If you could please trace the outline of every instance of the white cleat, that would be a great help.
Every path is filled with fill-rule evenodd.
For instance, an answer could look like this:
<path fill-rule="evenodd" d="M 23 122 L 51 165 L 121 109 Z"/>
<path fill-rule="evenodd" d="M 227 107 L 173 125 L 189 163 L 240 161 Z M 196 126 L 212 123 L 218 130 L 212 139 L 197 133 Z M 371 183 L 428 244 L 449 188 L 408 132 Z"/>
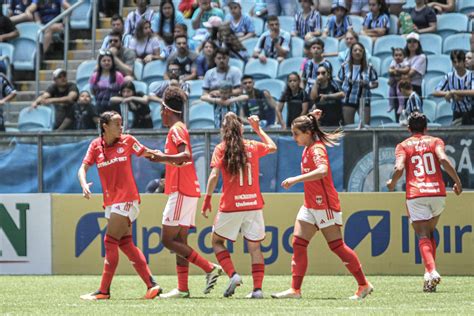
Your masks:
<path fill-rule="evenodd" d="M 235 293 L 235 289 L 239 286 L 243 284 L 243 282 L 241 277 L 239 274 L 235 273 L 229 280 L 228 286 L 224 292 L 223 296 L 225 297 L 229 297 L 233 295 Z"/>
<path fill-rule="evenodd" d="M 258 289 L 258 290 L 253 291 L 246 296 L 246 298 L 251 299 L 262 299 L 264 298 L 262 290 Z"/>
<path fill-rule="evenodd" d="M 441 277 L 439 273 L 435 270 L 434 269 L 431 273 L 430 271 L 430 282 L 432 290 L 431 292 L 436 292 L 436 288 L 437 286 L 441 281 Z"/>
<path fill-rule="evenodd" d="M 180 290 L 176 288 L 167 293 L 161 294 L 159 296 L 160 299 L 184 298 L 189 298 L 190 296 L 190 292 L 188 291 L 180 291 Z"/>
<path fill-rule="evenodd" d="M 357 291 L 356 292 L 353 296 L 349 297 L 349 299 L 354 300 L 361 300 L 365 298 L 370 294 L 373 292 L 374 288 L 370 282 L 369 282 L 365 285 L 359 286 Z"/>
<path fill-rule="evenodd" d="M 431 285 L 431 277 L 429 272 L 425 272 L 424 277 L 423 292 L 433 292 L 433 289 Z"/>
<path fill-rule="evenodd" d="M 301 292 L 300 290 L 296 290 L 292 288 L 282 292 L 272 294 L 271 296 L 272 298 L 281 299 L 300 299 L 301 297 Z"/>
<path fill-rule="evenodd" d="M 217 281 L 218 277 L 222 275 L 223 274 L 223 270 L 221 266 L 216 264 L 212 264 L 214 265 L 214 269 L 210 272 L 206 274 L 206 286 L 203 292 L 205 294 L 209 294 L 210 292 L 214 287 Z"/>

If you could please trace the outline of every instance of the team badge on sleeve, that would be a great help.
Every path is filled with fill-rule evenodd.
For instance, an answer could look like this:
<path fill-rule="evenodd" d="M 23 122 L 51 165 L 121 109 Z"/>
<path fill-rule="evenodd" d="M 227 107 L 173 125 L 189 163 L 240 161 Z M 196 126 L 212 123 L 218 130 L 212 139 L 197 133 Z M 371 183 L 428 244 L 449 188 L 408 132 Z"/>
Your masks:
<path fill-rule="evenodd" d="M 134 143 L 132 147 L 133 147 L 133 150 L 137 153 L 139 153 L 141 150 L 141 146 L 136 143 Z"/>

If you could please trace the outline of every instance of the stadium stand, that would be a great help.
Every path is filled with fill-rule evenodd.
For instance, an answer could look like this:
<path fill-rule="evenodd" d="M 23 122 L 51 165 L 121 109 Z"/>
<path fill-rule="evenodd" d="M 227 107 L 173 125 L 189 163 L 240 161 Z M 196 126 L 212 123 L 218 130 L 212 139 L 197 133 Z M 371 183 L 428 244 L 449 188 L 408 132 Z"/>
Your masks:
<path fill-rule="evenodd" d="M 255 80 L 264 79 L 268 78 L 272 79 L 277 77 L 278 66 L 278 62 L 274 59 L 268 58 L 266 63 L 262 64 L 258 59 L 253 59 L 249 61 L 245 67 L 244 73 L 247 75 L 252 75 Z"/>
<path fill-rule="evenodd" d="M 293 57 L 282 61 L 282 62 L 279 66 L 277 75 L 277 79 L 284 80 L 286 80 L 287 76 L 292 72 L 296 71 L 300 68 L 302 63 L 303 63 L 304 59 L 303 57 Z"/>

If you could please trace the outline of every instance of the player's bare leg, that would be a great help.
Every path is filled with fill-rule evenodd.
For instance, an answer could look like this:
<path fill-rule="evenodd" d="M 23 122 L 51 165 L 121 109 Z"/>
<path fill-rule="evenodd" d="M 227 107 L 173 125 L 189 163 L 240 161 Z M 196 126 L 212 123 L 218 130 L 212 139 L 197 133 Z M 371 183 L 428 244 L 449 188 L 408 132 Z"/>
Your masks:
<path fill-rule="evenodd" d="M 212 237 L 212 244 L 214 252 L 219 263 L 224 271 L 229 277 L 229 281 L 228 285 L 225 290 L 223 296 L 228 297 L 232 296 L 235 292 L 235 289 L 242 284 L 243 284 L 241 276 L 236 272 L 233 263 L 231 259 L 230 254 L 225 246 L 226 239 L 220 236 L 213 232 Z"/>
<path fill-rule="evenodd" d="M 263 255 L 261 251 L 261 242 L 253 242 L 247 240 L 248 249 L 251 256 L 252 267 L 253 287 L 253 291 L 246 296 L 248 298 L 260 299 L 263 298 L 262 285 L 264 276 L 264 272 L 265 268 Z"/>

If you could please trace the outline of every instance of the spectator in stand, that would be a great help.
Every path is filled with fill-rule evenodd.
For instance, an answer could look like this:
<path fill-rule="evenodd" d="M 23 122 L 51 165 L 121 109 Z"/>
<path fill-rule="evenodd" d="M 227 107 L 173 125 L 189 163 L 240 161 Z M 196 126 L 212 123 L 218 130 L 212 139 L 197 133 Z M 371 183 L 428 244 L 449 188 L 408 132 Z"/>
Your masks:
<path fill-rule="evenodd" d="M 166 76 L 169 79 L 162 82 L 154 91 L 150 91 L 148 98 L 150 102 L 157 102 L 161 104 L 163 101 L 163 97 L 165 92 L 167 88 L 171 86 L 180 88 L 189 98 L 190 90 L 190 85 L 186 81 L 180 80 L 181 75 L 181 71 L 180 64 L 176 62 L 171 62 L 168 64 Z"/>
<path fill-rule="evenodd" d="M 342 64 L 338 74 L 338 80 L 345 95 L 343 102 L 343 116 L 345 124 L 353 124 L 356 111 L 359 112 L 361 100 L 363 97 L 364 105 L 364 123 L 368 125 L 370 121 L 370 109 L 371 89 L 374 89 L 378 87 L 378 76 L 372 65 L 368 63 L 364 46 L 360 43 L 356 43 L 351 46 L 351 53 L 349 58 L 346 62 Z"/>
<path fill-rule="evenodd" d="M 147 20 L 143 20 L 138 23 L 136 28 L 134 37 L 131 39 L 129 47 L 130 49 L 134 50 L 138 60 L 144 64 L 146 64 L 154 60 L 160 59 L 160 44 L 159 40 L 157 36 L 153 34 L 151 27 L 151 23 Z"/>
<path fill-rule="evenodd" d="M 398 16 L 402 12 L 402 8 L 403 6 L 406 2 L 406 0 L 386 0 L 386 3 L 389 8 L 389 13 Z"/>
<path fill-rule="evenodd" d="M 438 85 L 433 95 L 437 97 L 444 97 L 446 101 L 451 102 L 451 106 L 453 111 L 453 126 L 466 125 L 474 125 L 474 73 L 471 71 L 466 69 L 465 60 L 465 53 L 461 50 L 453 50 L 450 54 L 453 70 L 447 74 L 445 76 Z"/>
<path fill-rule="evenodd" d="M 117 113 L 121 113 L 119 105 L 112 105 L 109 100 L 114 96 L 118 95 L 120 88 L 124 81 L 124 78 L 121 72 L 117 69 L 114 56 L 110 51 L 102 51 L 99 53 L 97 69 L 92 75 L 89 81 L 93 95 L 95 96 L 97 110 L 99 115 L 107 111 L 116 111 Z"/>
<path fill-rule="evenodd" d="M 437 15 L 438 14 L 449 13 L 454 12 L 456 8 L 456 4 L 455 0 L 427 0 L 427 5 L 432 8 L 433 8 Z"/>
<path fill-rule="evenodd" d="M 195 62 L 196 63 L 197 73 L 198 79 L 203 80 L 206 72 L 210 69 L 214 68 L 215 64 L 214 60 L 215 58 L 215 54 L 217 47 L 214 41 L 210 40 L 206 40 L 203 44 L 203 49 L 201 53 L 197 58 Z"/>
<path fill-rule="evenodd" d="M 288 75 L 286 88 L 283 92 L 280 98 L 278 106 L 277 112 L 276 112 L 279 124 L 281 125 L 283 129 L 291 128 L 291 125 L 294 119 L 302 115 L 307 114 L 309 106 L 309 95 L 301 87 L 301 78 L 297 72 L 293 72 Z M 285 103 L 287 106 L 287 119 L 285 123 L 282 114 Z"/>
<path fill-rule="evenodd" d="M 117 70 L 121 72 L 126 78 L 126 80 L 133 80 L 133 75 L 134 63 L 136 58 L 136 54 L 134 50 L 124 47 L 122 43 L 122 34 L 118 32 L 112 31 L 109 35 L 109 47 L 108 51 L 112 54 L 114 61 L 115 66 Z"/>
<path fill-rule="evenodd" d="M 32 16 L 33 14 L 35 22 L 45 25 L 51 21 L 61 13 L 61 8 L 65 10 L 69 8 L 70 4 L 65 0 L 32 0 L 31 5 L 27 9 Z M 52 38 L 54 33 L 61 32 L 64 30 L 64 26 L 62 22 L 55 23 L 44 32 L 43 41 L 43 53 L 47 52 L 52 42 Z"/>
<path fill-rule="evenodd" d="M 154 19 L 152 23 L 152 28 L 157 30 L 157 35 L 163 40 L 165 35 L 174 35 L 175 26 L 178 24 L 185 24 L 184 18 L 181 12 L 177 11 L 172 0 L 162 0 L 160 4 L 160 10 L 158 14 L 155 14 Z"/>
<path fill-rule="evenodd" d="M 181 35 L 175 38 L 175 43 L 177 51 L 169 57 L 167 61 L 168 65 L 173 62 L 180 65 L 181 78 L 179 79 L 183 81 L 194 80 L 197 78 L 197 71 L 196 67 L 195 62 L 198 56 L 195 52 L 190 51 L 187 42 L 187 38 L 185 35 Z M 164 78 L 169 79 L 165 74 Z"/>
<path fill-rule="evenodd" d="M 99 17 L 103 18 L 104 17 L 110 17 L 114 15 L 118 14 L 119 8 L 119 1 L 113 0 L 98 0 L 99 6 Z"/>
<path fill-rule="evenodd" d="M 312 0 L 299 0 L 299 1 L 303 10 L 295 14 L 295 20 L 292 29 L 291 35 L 299 37 L 305 40 L 310 40 L 321 35 L 323 27 L 322 24 L 322 19 L 320 13 L 316 10 L 312 8 L 313 2 Z"/>
<path fill-rule="evenodd" d="M 342 92 L 337 84 L 332 79 L 331 69 L 323 64 L 320 64 L 317 70 L 317 79 L 311 90 L 310 98 L 314 104 L 312 110 L 318 109 L 322 110 L 322 115 L 319 121 L 321 126 L 339 126 L 343 125 L 342 100 L 344 97 L 344 92 Z"/>
<path fill-rule="evenodd" d="M 195 41 L 191 39 L 189 39 L 188 34 L 188 29 L 186 25 L 184 24 L 177 24 L 176 26 L 175 24 L 174 39 L 175 39 L 178 37 L 183 35 L 187 37 L 188 39 L 188 46 L 191 51 L 196 51 L 198 46 L 198 43 Z"/>
<path fill-rule="evenodd" d="M 3 113 L 3 107 L 6 103 L 10 101 L 15 97 L 17 93 L 14 87 L 7 77 L 1 73 L 0 74 L 0 132 L 6 131 L 5 130 L 5 123 Z"/>
<path fill-rule="evenodd" d="M 199 29 L 193 37 L 194 40 L 201 43 L 206 40 L 209 39 L 214 40 L 217 46 L 221 46 L 221 45 L 218 32 L 219 28 L 223 23 L 223 21 L 220 17 L 216 16 L 212 16 L 207 20 L 209 21 L 202 23 L 205 27 L 205 29 Z M 201 44 L 199 50 L 201 50 Z"/>
<path fill-rule="evenodd" d="M 253 5 L 249 13 L 251 15 L 249 16 L 254 16 L 260 18 L 265 19 L 265 18 L 267 14 L 268 13 L 266 0 L 255 0 Z"/>
<path fill-rule="evenodd" d="M 415 32 L 420 33 L 432 33 L 436 32 L 437 25 L 437 21 L 436 14 L 433 8 L 427 6 L 425 0 L 415 0 L 416 6 L 408 11 L 412 19 L 414 25 L 413 27 Z"/>
<path fill-rule="evenodd" d="M 297 5 L 296 0 L 266 0 L 268 13 L 269 16 L 273 16 L 271 15 L 278 16 L 282 15 L 285 16 L 294 16 L 296 12 Z"/>
<path fill-rule="evenodd" d="M 349 30 L 352 30 L 352 22 L 348 14 L 348 10 L 346 4 L 344 0 L 335 0 L 332 6 L 332 11 L 333 15 L 329 17 L 328 21 L 323 34 L 324 38 L 328 36 L 337 38 L 338 40 L 342 39 Z"/>
<path fill-rule="evenodd" d="M 379 37 L 381 37 L 388 34 L 390 26 L 390 17 L 387 6 L 384 0 L 369 0 L 369 4 L 370 12 L 366 16 L 363 23 L 363 29 L 362 34 L 369 36 L 375 41 Z"/>
<path fill-rule="evenodd" d="M 247 118 L 253 115 L 257 115 L 260 120 L 260 124 L 263 128 L 274 124 L 275 120 L 276 106 L 275 102 L 273 98 L 268 90 L 259 90 L 254 87 L 254 81 L 252 76 L 248 75 L 244 75 L 241 80 L 243 93 L 249 97 L 246 101 L 241 102 L 240 112 L 240 116 L 244 123 L 248 124 Z"/>
<path fill-rule="evenodd" d="M 19 33 L 9 17 L 3 15 L 3 11 L 1 9 L 0 12 L 0 42 L 7 42 L 19 36 Z"/>
<path fill-rule="evenodd" d="M 226 16 L 226 21 L 230 21 L 229 22 L 230 27 L 239 40 L 243 41 L 249 38 L 255 37 L 255 28 L 254 23 L 250 16 L 246 14 L 242 14 L 241 0 L 229 0 L 228 4 L 230 11 L 230 15 Z"/>
<path fill-rule="evenodd" d="M 111 20 L 112 32 L 117 32 L 121 34 L 122 36 L 122 44 L 124 47 L 128 47 L 128 46 L 131 36 L 130 34 L 125 34 L 124 31 L 124 21 L 123 19 L 120 15 L 116 14 L 112 16 Z M 109 41 L 109 35 L 107 35 L 104 39 L 101 48 L 103 50 L 109 49 L 110 46 Z"/>
<path fill-rule="evenodd" d="M 407 37 L 407 44 L 405 48 L 405 52 L 406 60 L 409 64 L 410 70 L 408 74 L 412 85 L 414 90 L 418 95 L 422 95 L 422 81 L 425 74 L 427 70 L 427 60 L 426 56 L 423 52 L 419 39 L 419 35 L 416 33 L 410 33 Z"/>
<path fill-rule="evenodd" d="M 242 75 L 241 71 L 237 68 L 229 65 L 229 50 L 225 48 L 217 48 L 215 56 L 215 61 L 216 67 L 211 69 L 207 71 L 204 78 L 203 89 L 203 95 L 219 96 L 219 88 L 222 81 L 230 82 L 232 86 L 232 95 L 237 96 L 241 94 L 241 79 Z"/>
<path fill-rule="evenodd" d="M 150 0 L 134 0 L 136 5 L 136 9 L 128 14 L 125 24 L 125 34 L 134 35 L 136 27 L 141 20 L 146 20 L 151 23 L 154 19 L 155 13 L 153 9 L 149 8 Z M 153 33 L 157 31 L 156 29 L 153 29 Z"/>
<path fill-rule="evenodd" d="M 350 14 L 353 15 L 359 15 L 363 17 L 367 15 L 370 10 L 369 9 L 369 0 L 346 0 L 347 7 L 350 8 Z"/>
<path fill-rule="evenodd" d="M 61 125 L 78 97 L 78 89 L 75 83 L 69 82 L 67 78 L 67 74 L 65 70 L 58 68 L 53 73 L 53 79 L 54 83 L 48 87 L 46 91 L 42 94 L 32 103 L 31 107 L 34 109 L 41 105 L 53 105 L 55 110 L 55 118 L 54 129 L 58 129 Z"/>
<path fill-rule="evenodd" d="M 410 70 L 409 65 L 405 58 L 405 53 L 403 48 L 392 48 L 392 53 L 393 59 L 389 66 L 389 82 L 388 80 L 389 88 L 389 112 L 395 110 L 396 121 L 398 122 L 401 114 L 405 107 L 405 101 L 404 94 L 400 91 L 399 84 L 403 75 L 407 75 Z M 412 89 L 411 83 L 409 88 Z M 408 96 L 412 95 L 410 93 Z"/>
<path fill-rule="evenodd" d="M 346 34 L 344 38 L 345 44 L 347 48 L 343 51 L 339 52 L 334 52 L 326 53 L 322 54 L 326 57 L 335 56 L 337 56 L 341 64 L 348 60 L 348 59 L 350 55 L 350 47 L 355 43 L 360 43 L 359 40 L 359 36 L 353 29 L 349 29 Z M 367 62 L 368 61 L 369 61 L 371 57 L 370 53 L 366 51 Z"/>
<path fill-rule="evenodd" d="M 224 24 L 219 27 L 219 36 L 222 42 L 221 47 L 226 47 L 229 51 L 231 58 L 239 59 L 245 63 L 248 61 L 249 57 L 248 53 L 245 47 L 239 39 L 231 28 L 229 24 Z"/>
<path fill-rule="evenodd" d="M 471 70 L 471 71 L 474 70 L 474 64 L 473 51 L 472 53 L 471 51 L 466 53 L 466 59 L 465 61 L 466 65 L 466 69 Z"/>
<path fill-rule="evenodd" d="M 211 6 L 211 0 L 199 0 L 199 8 L 195 10 L 192 19 L 192 25 L 195 30 L 205 28 L 204 23 L 208 21 L 210 17 L 214 16 L 218 16 L 222 20 L 224 20 L 224 14 L 222 10 Z"/>
<path fill-rule="evenodd" d="M 321 15 L 323 15 L 327 16 L 331 15 L 332 7 L 333 3 L 338 0 L 314 0 L 314 6 L 317 11 L 319 11 Z"/>
<path fill-rule="evenodd" d="M 280 24 L 279 20 L 277 16 L 272 15 L 267 18 L 268 30 L 260 36 L 253 54 L 253 57 L 259 59 L 261 63 L 266 63 L 267 58 L 273 58 L 280 62 L 284 60 L 287 57 L 290 50 L 290 43 L 291 37 L 289 33 L 283 30 L 280 30 Z"/>
<path fill-rule="evenodd" d="M 76 130 L 97 129 L 99 121 L 99 117 L 97 113 L 96 109 L 91 102 L 91 96 L 88 91 L 82 91 L 79 96 L 78 100 L 70 109 L 66 117 L 62 123 L 58 128 L 58 130 L 62 130 L 71 129 Z"/>
<path fill-rule="evenodd" d="M 32 1 L 33 0 L 11 0 L 10 3 L 9 7 L 8 14 L 13 24 L 17 24 L 19 23 L 33 21 L 34 18 L 32 13 L 27 10 L 27 8 L 31 5 Z"/>
<path fill-rule="evenodd" d="M 142 92 L 137 92 L 134 83 L 131 81 L 125 81 L 120 88 L 119 95 L 113 96 L 110 100 L 111 104 L 118 104 L 126 107 L 129 111 L 133 113 L 133 122 L 131 127 L 128 128 L 136 129 L 140 129 L 153 128 L 153 123 L 151 117 L 151 113 L 150 108 L 148 104 L 149 101 L 147 96 Z"/>
<path fill-rule="evenodd" d="M 412 112 L 416 111 L 422 113 L 423 111 L 423 103 L 419 95 L 414 91 L 412 86 L 409 81 L 400 81 L 399 88 L 401 93 L 407 100 L 405 105 L 400 116 L 399 117 L 399 121 L 402 126 L 408 126 L 408 118 Z"/>
<path fill-rule="evenodd" d="M 312 86 L 313 86 L 317 78 L 318 69 L 320 65 L 325 65 L 327 69 L 329 69 L 330 74 L 332 77 L 332 66 L 329 61 L 324 59 L 323 55 L 324 51 L 324 43 L 321 39 L 317 38 L 311 42 L 311 47 L 312 59 L 306 62 L 302 72 L 301 82 L 301 86 L 308 96 L 311 92 Z"/>

